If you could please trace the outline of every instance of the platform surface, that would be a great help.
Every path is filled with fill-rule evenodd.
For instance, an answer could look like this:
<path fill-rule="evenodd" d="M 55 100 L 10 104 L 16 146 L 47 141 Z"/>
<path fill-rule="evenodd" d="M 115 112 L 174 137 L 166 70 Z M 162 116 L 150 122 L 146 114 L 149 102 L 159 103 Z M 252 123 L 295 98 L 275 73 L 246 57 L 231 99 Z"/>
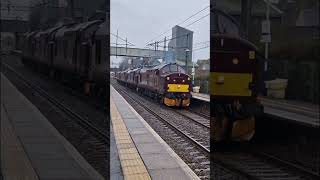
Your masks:
<path fill-rule="evenodd" d="M 31 180 L 98 180 L 103 180 L 102 176 L 94 170 L 72 145 L 63 137 L 41 113 L 37 108 L 16 89 L 6 77 L 1 74 L 1 149 L 1 162 L 2 172 L 4 180 L 26 179 Z"/>
<path fill-rule="evenodd" d="M 117 149 L 119 153 L 119 157 L 124 179 L 140 179 L 167 180 L 176 180 L 199 179 L 196 175 L 164 141 L 126 101 L 112 86 L 110 88 L 111 96 L 110 100 L 111 110 L 112 127 L 114 131 Z M 141 178 L 135 178 L 140 174 L 141 174 Z M 132 160 L 131 162 L 127 160 Z"/>
<path fill-rule="evenodd" d="M 296 101 L 291 100 L 273 99 L 265 97 L 261 99 L 262 103 L 264 106 L 264 112 L 265 114 L 284 119 L 292 120 L 293 121 L 300 124 L 313 127 L 319 127 L 320 125 L 319 109 L 319 105 Z M 207 102 L 210 102 L 210 98 L 209 94 L 196 93 L 192 93 L 192 97 L 199 100 Z"/>
<path fill-rule="evenodd" d="M 114 130 L 113 130 L 111 122 L 110 123 L 110 163 L 110 180 L 122 180 L 124 179 L 123 174 L 121 168 L 121 167 L 118 150 L 117 149 L 116 143 L 114 135 Z"/>
<path fill-rule="evenodd" d="M 278 99 L 273 99 L 265 97 L 260 99 L 264 107 L 264 113 L 268 115 L 280 118 L 289 120 L 302 125 L 312 127 L 319 127 L 320 123 L 319 114 L 319 106 L 314 104 L 309 103 L 290 100 Z"/>
<path fill-rule="evenodd" d="M 192 96 L 192 98 L 207 102 L 210 102 L 210 95 L 209 94 L 197 93 L 191 92 Z"/>

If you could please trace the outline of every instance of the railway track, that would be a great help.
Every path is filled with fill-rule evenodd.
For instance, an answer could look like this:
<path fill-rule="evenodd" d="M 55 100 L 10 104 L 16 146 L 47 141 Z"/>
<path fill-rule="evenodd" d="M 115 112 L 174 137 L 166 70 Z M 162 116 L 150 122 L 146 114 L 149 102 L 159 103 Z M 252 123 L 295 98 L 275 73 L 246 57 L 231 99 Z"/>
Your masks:
<path fill-rule="evenodd" d="M 260 179 L 264 180 L 273 179 L 282 179 L 286 180 L 297 179 L 318 179 L 319 175 L 302 168 L 297 167 L 296 165 L 285 162 L 279 158 L 273 157 L 265 153 L 257 152 L 257 149 L 251 149 L 245 148 L 238 148 L 237 151 L 225 152 L 213 152 L 213 161 L 211 161 L 211 177 L 214 177 L 216 179 L 234 179 L 238 180 L 247 179 Z M 124 87 L 121 86 L 117 88 L 122 88 L 121 92 L 122 91 L 126 91 L 121 93 L 127 100 L 135 103 L 142 107 L 147 111 L 162 121 L 168 126 L 173 129 L 178 129 L 178 128 L 171 124 L 159 114 L 159 110 L 152 109 L 150 105 L 145 100 L 143 101 L 141 96 L 137 95 L 135 92 L 131 91 L 130 96 L 127 89 L 123 90 Z M 169 109 L 168 113 L 171 111 L 180 115 L 184 117 L 189 120 L 197 121 L 198 125 L 200 125 L 209 129 L 210 127 L 210 120 L 200 117 L 201 120 L 197 119 L 199 116 L 186 110 L 173 110 L 170 108 L 165 107 L 165 109 Z M 201 147 L 203 152 L 204 151 L 208 156 L 211 150 Z M 175 130 L 176 132 L 181 134 L 185 134 L 185 132 L 179 132 Z M 187 140 L 191 138 L 187 136 L 183 135 Z M 200 147 L 197 143 L 192 143 L 196 146 Z M 131 95 L 131 94 L 135 94 L 135 96 Z"/>
<path fill-rule="evenodd" d="M 176 126 L 172 123 L 158 114 L 157 112 L 150 108 L 140 101 L 137 101 L 138 104 L 144 108 L 149 112 L 165 123 L 165 124 L 173 129 L 177 132 L 181 134 L 183 136 L 188 139 L 197 146 L 205 152 L 208 153 L 210 153 L 210 145 L 206 144 L 202 142 L 199 142 L 199 139 L 196 139 L 188 133 L 185 129 L 181 129 L 180 127 Z M 184 115 L 184 117 L 186 117 L 195 122 L 201 126 L 208 128 L 208 127 L 203 124 L 202 125 L 199 121 L 195 120 L 188 116 Z M 131 97 L 128 98 L 130 98 L 133 100 L 135 100 Z"/>
<path fill-rule="evenodd" d="M 184 123 L 188 124 L 189 123 L 188 122 L 182 122 L 176 123 L 168 119 L 172 119 L 177 118 L 176 114 L 180 115 L 183 119 L 179 118 L 179 120 L 187 120 L 191 123 L 193 123 L 192 127 L 196 126 L 196 128 L 197 128 L 201 127 L 200 132 L 204 133 L 209 135 L 210 127 L 204 124 L 199 120 L 197 115 L 195 119 L 192 118 L 192 114 L 189 112 L 185 112 L 189 114 L 183 114 L 183 111 L 180 112 L 179 110 L 173 110 L 167 107 L 163 106 L 160 107 L 157 103 L 156 105 L 152 102 L 148 102 L 148 100 L 144 99 L 140 96 L 135 94 L 133 91 L 132 94 L 125 96 L 131 100 L 131 101 L 135 101 L 142 107 L 150 113 L 157 117 L 160 120 L 164 122 L 169 126 L 185 136 L 185 137 L 190 139 L 193 143 L 198 145 L 200 147 L 206 152 L 210 153 L 210 142 L 208 136 L 206 136 L 208 140 L 201 140 L 201 138 L 196 138 L 197 135 L 190 131 L 190 129 L 186 128 Z M 165 113 L 171 112 L 170 116 L 165 116 L 160 112 L 162 112 L 165 111 Z M 123 92 L 123 87 L 118 87 L 122 92 Z"/>
<path fill-rule="evenodd" d="M 206 119 L 210 119 L 210 112 L 206 112 L 209 110 L 198 109 L 197 111 L 197 109 L 193 107 L 190 107 L 186 110 L 192 113 L 194 113 Z M 204 108 L 203 106 L 202 108 Z"/>
<path fill-rule="evenodd" d="M 45 111 L 43 112 L 41 107 L 38 107 L 42 113 L 47 116 L 48 119 L 63 136 L 65 136 L 68 141 L 73 144 L 83 157 L 102 175 L 106 178 L 109 176 L 105 169 L 108 167 L 106 152 L 109 145 L 109 134 L 105 131 L 98 127 L 94 124 L 90 122 L 88 118 L 85 118 L 77 113 L 72 109 L 62 102 L 58 100 L 49 94 L 43 89 L 29 80 L 23 76 L 9 65 L 3 62 L 2 63 L 2 68 L 6 70 L 4 73 L 12 77 L 14 82 L 17 82 L 19 87 L 23 89 L 27 93 L 26 96 L 33 96 L 33 99 L 37 99 L 41 102 L 41 106 L 47 106 L 42 109 L 50 109 L 50 112 Z"/>
<path fill-rule="evenodd" d="M 155 121 L 148 116 L 144 118 L 152 127 L 175 151 L 190 167 L 201 179 L 209 179 L 210 176 L 220 180 L 221 179 L 225 179 L 227 180 L 232 179 L 237 180 L 248 179 L 246 174 L 242 172 L 228 166 L 222 165 L 218 162 L 210 162 L 210 144 L 204 145 L 196 138 L 190 136 L 188 132 L 181 130 L 166 119 L 159 115 L 160 111 L 151 106 L 147 102 L 146 98 L 143 98 L 135 92 L 124 87 L 120 85 L 113 81 L 113 85 L 124 98 L 137 110 L 140 115 L 143 115 L 143 111 L 146 111 L 153 116 L 160 122 L 162 127 L 167 130 L 166 133 L 161 132 L 159 125 L 152 125 Z M 186 110 L 179 111 L 173 110 L 169 108 L 158 104 L 157 106 L 163 108 L 170 114 L 178 114 L 186 118 L 183 120 L 196 121 L 195 124 L 204 127 L 208 131 L 210 131 L 210 126 L 207 121 L 209 120 L 202 117 L 201 121 L 192 119 L 192 117 L 200 118 L 200 116 L 192 113 Z M 142 109 L 139 113 L 139 105 Z M 214 168 L 215 169 L 210 171 L 210 168 Z M 202 120 L 207 122 L 205 123 L 201 122 Z M 206 165 L 203 167 L 198 167 L 198 166 Z"/>
<path fill-rule="evenodd" d="M 36 85 L 30 81 L 25 78 L 6 63 L 2 63 L 5 67 L 7 69 L 14 73 L 21 81 L 22 83 L 30 88 L 46 99 L 51 103 L 57 107 L 66 114 L 72 119 L 85 128 L 93 134 L 103 142 L 107 144 L 109 143 L 109 135 L 108 135 L 104 132 L 92 124 L 88 119 L 84 118 L 72 110 L 72 109 L 48 94 L 47 92 L 37 85 Z"/>
<path fill-rule="evenodd" d="M 196 113 L 186 110 L 182 109 L 183 110 L 175 110 L 175 112 L 186 118 L 199 124 L 199 125 L 204 127 L 210 129 L 210 118 L 206 118 L 200 115 L 199 115 Z"/>
<path fill-rule="evenodd" d="M 166 118 L 159 113 L 159 108 L 164 108 L 158 106 L 158 109 L 156 109 L 144 100 L 138 95 L 133 95 L 134 93 L 114 83 L 113 85 L 117 90 L 136 110 L 139 114 L 145 118 L 145 119 L 151 126 L 175 151 L 189 166 L 201 179 L 210 179 L 210 162 L 209 158 L 210 156 L 210 152 L 209 143 L 205 144 L 197 138 L 189 133 L 185 130 L 178 127 L 167 118 Z M 168 114 L 174 113 L 172 110 L 172 112 L 168 111 Z"/>
<path fill-rule="evenodd" d="M 309 173 L 300 169 L 296 169 L 293 165 L 285 164 L 280 164 L 278 159 L 271 159 L 264 156 L 260 155 L 250 152 L 236 152 L 233 151 L 229 152 L 214 152 L 214 162 L 218 163 L 229 169 L 231 169 L 245 175 L 247 179 L 262 180 L 282 179 L 285 180 L 310 180 L 317 179 L 320 177 Z"/>
<path fill-rule="evenodd" d="M 317 144 L 318 140 L 314 139 L 307 144 L 312 144 L 311 146 L 306 144 L 299 144 L 297 139 L 293 140 L 294 143 L 284 144 L 276 144 L 272 143 L 266 144 L 262 146 L 258 144 L 259 145 L 253 145 L 252 150 L 253 154 L 257 156 L 263 157 L 265 159 L 269 159 L 270 161 L 274 161 L 284 166 L 288 166 L 296 172 L 300 172 L 316 179 L 320 179 L 320 171 L 319 166 L 320 164 L 319 147 Z M 303 150 L 301 153 L 301 148 Z"/>

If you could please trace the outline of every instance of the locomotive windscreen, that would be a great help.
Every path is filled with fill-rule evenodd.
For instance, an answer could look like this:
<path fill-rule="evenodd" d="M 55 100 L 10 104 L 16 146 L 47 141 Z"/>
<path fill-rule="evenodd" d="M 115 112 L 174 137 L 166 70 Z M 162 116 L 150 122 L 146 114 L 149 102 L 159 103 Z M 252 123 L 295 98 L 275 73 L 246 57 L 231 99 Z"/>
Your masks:
<path fill-rule="evenodd" d="M 164 67 L 163 66 L 162 73 L 185 73 L 185 70 L 181 67 L 177 65 L 173 64 L 169 65 L 168 65 Z"/>
<path fill-rule="evenodd" d="M 213 30 L 214 34 L 220 34 L 231 35 L 237 37 L 241 36 L 240 35 L 239 28 L 240 30 L 239 25 L 235 19 L 231 16 L 227 14 L 220 10 L 214 8 L 213 10 L 212 17 L 214 21 L 213 21 L 211 29 Z"/>
<path fill-rule="evenodd" d="M 185 73 L 185 70 L 179 66 L 175 65 L 170 65 L 170 72 L 174 72 Z"/>

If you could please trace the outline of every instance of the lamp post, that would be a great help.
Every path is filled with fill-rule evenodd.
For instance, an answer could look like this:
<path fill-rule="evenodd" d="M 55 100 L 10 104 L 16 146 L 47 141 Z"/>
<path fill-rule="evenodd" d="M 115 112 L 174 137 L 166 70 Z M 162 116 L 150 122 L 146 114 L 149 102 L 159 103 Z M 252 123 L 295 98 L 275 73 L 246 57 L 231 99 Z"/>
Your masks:
<path fill-rule="evenodd" d="M 190 51 L 187 47 L 185 50 L 186 54 L 186 58 L 185 60 L 186 62 L 185 61 L 186 68 L 186 72 L 188 75 L 188 52 Z"/>
<path fill-rule="evenodd" d="M 194 85 L 195 72 L 195 68 L 194 67 L 195 63 L 193 62 L 192 75 L 192 85 Z"/>
<path fill-rule="evenodd" d="M 279 3 L 279 0 L 262 0 L 265 2 L 266 6 L 266 19 L 263 24 L 262 27 L 262 38 L 261 42 L 264 42 L 265 44 L 265 56 L 264 71 L 266 72 L 268 68 L 269 52 L 269 43 L 271 43 L 270 23 L 270 8 L 271 8 L 280 14 L 283 14 L 283 12 L 278 8 L 274 5 L 271 3 Z"/>

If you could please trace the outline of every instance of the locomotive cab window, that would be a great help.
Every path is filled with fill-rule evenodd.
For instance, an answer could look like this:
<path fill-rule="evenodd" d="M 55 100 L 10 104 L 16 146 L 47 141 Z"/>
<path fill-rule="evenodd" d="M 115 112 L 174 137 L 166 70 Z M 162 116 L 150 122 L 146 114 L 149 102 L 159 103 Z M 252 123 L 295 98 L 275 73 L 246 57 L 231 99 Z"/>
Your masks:
<path fill-rule="evenodd" d="M 179 66 L 175 65 L 170 65 L 170 72 L 174 72 L 185 73 L 184 69 Z"/>
<path fill-rule="evenodd" d="M 169 66 L 166 66 L 162 68 L 162 73 L 165 74 L 170 72 Z"/>
<path fill-rule="evenodd" d="M 163 73 L 161 74 L 174 73 L 185 73 L 185 70 L 181 67 L 177 65 L 173 64 L 169 65 L 168 65 L 162 68 L 161 72 Z"/>

